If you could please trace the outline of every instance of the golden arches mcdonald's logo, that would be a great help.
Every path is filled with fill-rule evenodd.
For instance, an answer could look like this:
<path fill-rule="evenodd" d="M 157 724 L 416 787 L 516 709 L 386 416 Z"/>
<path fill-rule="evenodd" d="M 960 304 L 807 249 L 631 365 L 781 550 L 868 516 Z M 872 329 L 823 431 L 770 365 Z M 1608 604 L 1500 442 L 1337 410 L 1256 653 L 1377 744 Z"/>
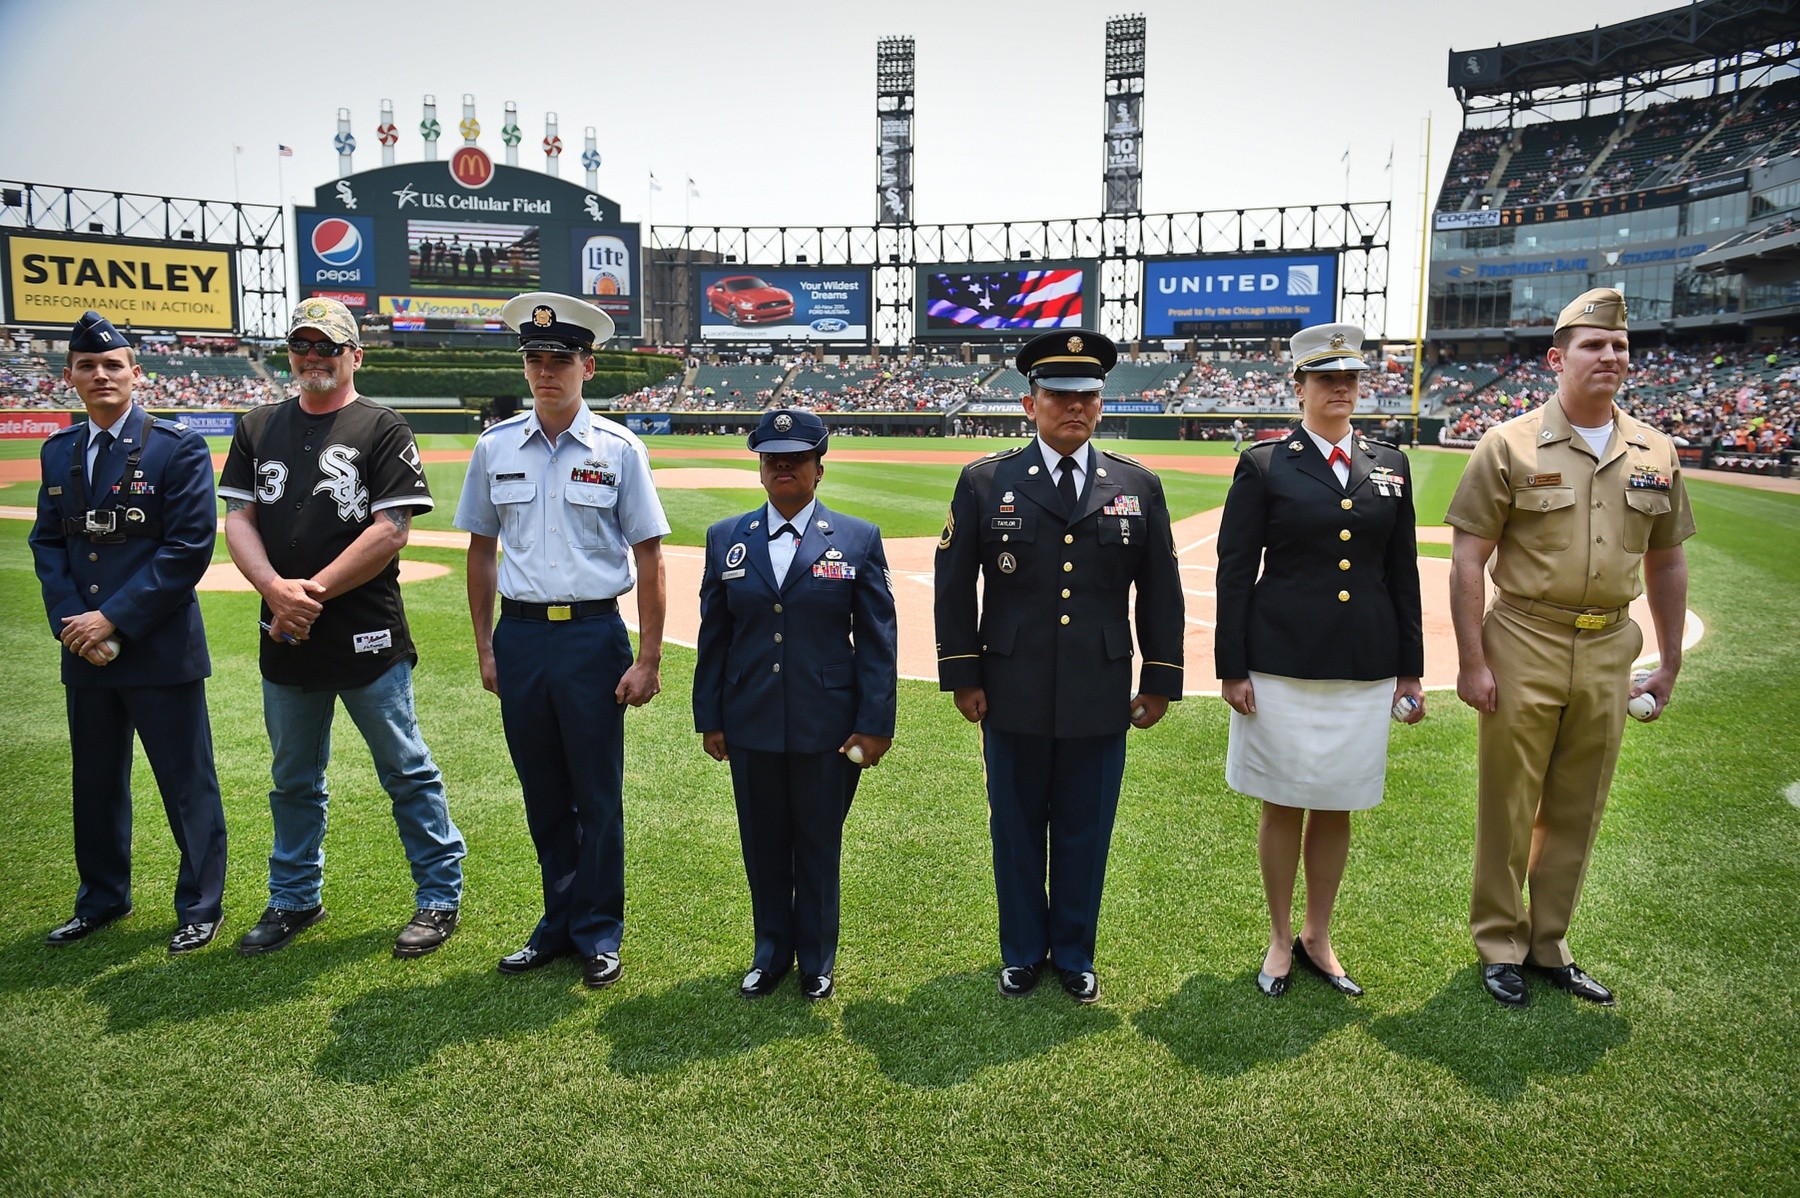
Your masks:
<path fill-rule="evenodd" d="M 495 172 L 492 159 L 477 146 L 464 146 L 457 149 L 449 160 L 450 173 L 457 183 L 465 188 L 473 190 L 484 188 L 492 179 Z"/>

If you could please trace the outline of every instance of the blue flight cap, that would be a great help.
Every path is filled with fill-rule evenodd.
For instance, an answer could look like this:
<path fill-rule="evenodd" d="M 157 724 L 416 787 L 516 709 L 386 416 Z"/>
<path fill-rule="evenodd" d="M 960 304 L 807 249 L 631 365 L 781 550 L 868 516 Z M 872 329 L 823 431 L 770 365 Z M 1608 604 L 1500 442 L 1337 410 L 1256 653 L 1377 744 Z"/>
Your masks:
<path fill-rule="evenodd" d="M 759 454 L 775 454 L 823 452 L 827 449 L 829 432 L 821 418 L 809 410 L 781 408 L 765 412 L 748 438 L 748 449 Z"/>
<path fill-rule="evenodd" d="M 89 309 L 73 327 L 69 341 L 69 353 L 92 352 L 100 353 L 129 347 L 129 341 L 108 319 Z"/>

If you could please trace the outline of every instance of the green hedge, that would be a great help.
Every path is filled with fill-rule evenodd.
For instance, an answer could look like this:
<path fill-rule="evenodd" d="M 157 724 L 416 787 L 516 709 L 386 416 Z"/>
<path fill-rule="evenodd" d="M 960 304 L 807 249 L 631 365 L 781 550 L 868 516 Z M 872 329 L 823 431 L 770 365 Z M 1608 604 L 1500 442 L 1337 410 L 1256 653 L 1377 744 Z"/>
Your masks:
<path fill-rule="evenodd" d="M 527 397 L 529 390 L 515 359 L 510 369 L 488 368 L 395 368 L 365 365 L 355 376 L 358 391 L 373 397 L 421 397 L 454 396 L 488 398 L 498 396 Z M 584 386 L 584 393 L 592 398 L 626 394 L 651 384 L 654 380 L 642 371 L 599 370 Z"/>

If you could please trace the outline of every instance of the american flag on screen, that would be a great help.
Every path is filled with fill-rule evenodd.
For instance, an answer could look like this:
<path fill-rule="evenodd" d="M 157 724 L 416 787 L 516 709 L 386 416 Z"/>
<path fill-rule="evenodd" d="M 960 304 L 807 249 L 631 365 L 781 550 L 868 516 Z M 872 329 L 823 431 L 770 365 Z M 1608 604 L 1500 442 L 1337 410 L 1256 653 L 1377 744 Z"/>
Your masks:
<path fill-rule="evenodd" d="M 931 324 L 983 329 L 1080 327 L 1083 323 L 1082 294 L 1084 270 L 1067 268 L 1010 272 L 932 273 L 928 283 L 927 315 Z"/>

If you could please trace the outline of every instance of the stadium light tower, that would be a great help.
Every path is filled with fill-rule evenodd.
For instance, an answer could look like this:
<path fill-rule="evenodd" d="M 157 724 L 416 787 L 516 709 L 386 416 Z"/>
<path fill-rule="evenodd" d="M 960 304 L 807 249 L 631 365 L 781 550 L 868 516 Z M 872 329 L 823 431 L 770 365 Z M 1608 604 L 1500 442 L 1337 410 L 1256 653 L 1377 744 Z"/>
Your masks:
<path fill-rule="evenodd" d="M 878 224 L 907 225 L 912 219 L 912 178 L 915 45 L 912 37 L 883 37 L 877 43 L 877 96 L 879 173 L 878 188 Z"/>
<path fill-rule="evenodd" d="M 1142 151 L 1144 110 L 1146 21 L 1142 14 L 1109 18 L 1105 30 L 1104 207 L 1106 215 L 1141 212 Z"/>

